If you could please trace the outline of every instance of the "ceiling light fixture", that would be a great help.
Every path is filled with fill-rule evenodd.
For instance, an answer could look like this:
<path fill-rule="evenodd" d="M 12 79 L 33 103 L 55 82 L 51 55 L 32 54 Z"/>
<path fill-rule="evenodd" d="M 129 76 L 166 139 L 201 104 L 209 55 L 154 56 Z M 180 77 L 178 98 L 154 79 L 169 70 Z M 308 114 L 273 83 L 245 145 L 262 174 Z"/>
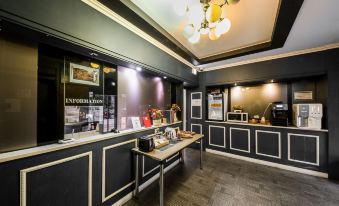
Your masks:
<path fill-rule="evenodd" d="M 182 16 L 182 11 L 185 11 L 188 18 L 189 23 L 185 26 L 183 31 L 183 35 L 187 40 L 193 44 L 197 43 L 200 39 L 200 35 L 208 35 L 210 40 L 216 40 L 222 35 L 226 33 L 230 30 L 231 25 L 231 21 L 226 17 L 226 7 L 237 3 L 241 0 L 200 0 L 200 3 L 192 4 L 192 0 L 180 0 L 180 4 L 177 0 L 175 0 L 173 5 L 175 10 L 178 15 Z M 180 12 L 177 11 L 180 10 Z"/>
<path fill-rule="evenodd" d="M 136 67 L 136 70 L 139 72 L 143 71 L 142 70 L 142 68 L 140 67 Z"/>

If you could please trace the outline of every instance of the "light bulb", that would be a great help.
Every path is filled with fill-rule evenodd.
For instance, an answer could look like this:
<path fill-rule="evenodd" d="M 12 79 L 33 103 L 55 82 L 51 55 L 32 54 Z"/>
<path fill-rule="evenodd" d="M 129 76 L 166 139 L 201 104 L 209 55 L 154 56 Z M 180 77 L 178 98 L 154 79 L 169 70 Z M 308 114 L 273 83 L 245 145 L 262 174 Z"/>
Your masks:
<path fill-rule="evenodd" d="M 212 28 L 216 26 L 218 22 L 212 22 L 214 23 L 209 23 L 209 27 Z"/>
<path fill-rule="evenodd" d="M 195 34 L 194 32 L 193 36 L 188 39 L 190 43 L 194 44 L 198 42 L 199 42 L 200 38 L 200 33 L 197 31 L 195 31 Z"/>
<path fill-rule="evenodd" d="M 230 30 L 231 24 L 230 20 L 227 18 L 224 19 L 220 22 L 219 22 L 215 28 L 216 28 L 216 34 L 221 35 L 226 33 Z"/>
<path fill-rule="evenodd" d="M 207 27 L 205 28 L 201 28 L 200 30 L 200 34 L 205 35 L 209 33 L 210 29 Z"/>
<path fill-rule="evenodd" d="M 188 5 L 188 2 L 185 0 L 174 0 L 172 1 L 173 5 L 173 8 L 175 12 L 178 16 L 184 16 Z"/>
<path fill-rule="evenodd" d="M 206 15 L 207 20 L 211 23 L 215 22 L 219 20 L 221 15 L 221 7 L 219 5 L 215 4 L 211 4 L 207 10 Z"/>
<path fill-rule="evenodd" d="M 194 27 L 198 28 L 200 25 L 204 17 L 204 13 L 202 7 L 200 3 L 199 3 L 192 5 L 192 6 L 188 11 L 188 19 L 189 23 L 193 24 L 194 26 Z"/>
<path fill-rule="evenodd" d="M 183 33 L 184 37 L 188 39 L 193 36 L 193 35 L 195 31 L 194 26 L 191 24 L 187 25 L 184 27 Z"/>
<path fill-rule="evenodd" d="M 226 17 L 228 5 L 226 4 L 222 6 L 221 11 L 222 9 L 221 18 L 226 18 L 227 16 Z"/>
<path fill-rule="evenodd" d="M 211 40 L 215 40 L 219 38 L 220 36 L 220 35 L 216 33 L 216 28 L 212 28 L 211 30 L 210 28 L 209 39 Z"/>

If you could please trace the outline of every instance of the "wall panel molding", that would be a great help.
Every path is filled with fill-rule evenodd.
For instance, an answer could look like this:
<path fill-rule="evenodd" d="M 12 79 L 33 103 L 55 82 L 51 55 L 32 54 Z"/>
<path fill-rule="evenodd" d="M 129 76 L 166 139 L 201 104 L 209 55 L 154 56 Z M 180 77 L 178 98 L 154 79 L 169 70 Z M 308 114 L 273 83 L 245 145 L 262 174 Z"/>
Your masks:
<path fill-rule="evenodd" d="M 88 156 L 88 206 L 92 206 L 92 151 L 84 153 L 78 155 L 72 156 L 58 160 L 51 162 L 39 165 L 24 169 L 20 170 L 20 206 L 26 206 L 27 204 L 27 195 L 26 197 L 27 189 L 27 177 L 28 173 L 36 171 L 42 169 L 50 167 L 70 161 Z"/>
<path fill-rule="evenodd" d="M 229 130 L 230 132 L 230 149 L 232 150 L 239 151 L 243 152 L 250 153 L 250 146 L 251 148 L 250 141 L 250 129 L 238 128 L 232 127 L 231 126 Z M 232 145 L 232 130 L 245 131 L 247 131 L 248 146 L 247 150 L 240 149 L 238 148 L 234 148 Z"/>
<path fill-rule="evenodd" d="M 209 136 L 208 134 L 209 138 L 209 145 L 217 147 L 224 148 L 226 149 L 226 140 L 225 127 L 221 126 L 219 126 L 209 125 Z M 223 130 L 223 145 L 212 144 L 211 141 L 211 128 L 222 128 Z"/>
<path fill-rule="evenodd" d="M 135 139 L 131 140 L 119 143 L 104 147 L 102 150 L 102 202 L 104 202 L 116 195 L 125 189 L 131 186 L 136 181 L 133 181 L 125 185 L 119 189 L 106 196 L 106 151 L 112 149 L 116 148 L 120 146 L 132 143 L 136 144 L 135 145 L 136 148 L 137 146 L 137 141 L 138 140 Z"/>
<path fill-rule="evenodd" d="M 308 135 L 292 133 L 288 133 L 287 141 L 288 153 L 288 160 L 291 161 L 301 163 L 312 165 L 319 166 L 320 164 L 320 160 L 319 162 L 320 156 L 319 158 L 320 153 L 319 144 L 319 136 L 313 135 Z M 303 137 L 310 138 L 315 138 L 316 140 L 316 162 L 311 162 L 298 160 L 291 158 L 291 136 Z"/>
<path fill-rule="evenodd" d="M 256 151 L 256 155 L 266 156 L 269 157 L 281 159 L 281 132 L 277 132 L 261 130 L 255 130 L 255 139 Z M 268 154 L 266 154 L 258 152 L 258 133 L 263 133 L 278 134 L 278 154 L 280 155 L 276 156 Z"/>

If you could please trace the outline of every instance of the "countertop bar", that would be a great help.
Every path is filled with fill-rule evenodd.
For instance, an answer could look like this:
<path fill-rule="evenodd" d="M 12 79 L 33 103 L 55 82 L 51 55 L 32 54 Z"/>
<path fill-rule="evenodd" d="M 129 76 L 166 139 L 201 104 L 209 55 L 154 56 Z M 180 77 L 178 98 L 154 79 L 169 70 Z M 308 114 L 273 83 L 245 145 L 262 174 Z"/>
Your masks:
<path fill-rule="evenodd" d="M 293 126 L 286 126 L 288 127 L 280 126 L 276 126 L 264 124 L 257 124 L 247 123 L 233 122 L 229 122 L 213 121 L 206 121 L 204 122 L 211 123 L 225 124 L 242 125 L 250 126 L 265 127 L 276 128 L 291 129 L 307 131 L 311 131 L 324 132 L 328 132 L 328 130 L 324 129 L 316 129 L 300 128 Z"/>
<path fill-rule="evenodd" d="M 182 121 L 179 121 L 174 123 L 168 124 L 162 124 L 161 126 L 145 128 L 145 127 L 135 130 L 136 129 L 131 129 L 122 131 L 119 133 L 113 133 L 101 134 L 77 139 L 73 142 L 62 144 L 56 143 L 48 145 L 35 147 L 31 148 L 8 152 L 0 154 L 0 163 L 28 157 L 37 155 L 51 152 L 83 145 L 114 138 L 126 135 L 140 132 L 154 129 L 173 125 L 182 123 Z"/>

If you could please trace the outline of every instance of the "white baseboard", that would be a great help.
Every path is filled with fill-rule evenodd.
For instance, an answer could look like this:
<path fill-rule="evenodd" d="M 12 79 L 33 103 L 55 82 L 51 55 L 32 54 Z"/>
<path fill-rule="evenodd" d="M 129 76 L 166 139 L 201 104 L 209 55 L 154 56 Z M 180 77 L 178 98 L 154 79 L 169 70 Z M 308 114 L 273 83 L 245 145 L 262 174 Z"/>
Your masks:
<path fill-rule="evenodd" d="M 254 158 L 246 157 L 238 155 L 228 153 L 214 150 L 206 148 L 206 152 L 232 158 L 242 160 L 259 164 L 277 168 L 295 172 L 310 175 L 324 178 L 328 178 L 328 174 L 327 173 L 319 172 L 311 170 L 304 169 L 295 167 L 267 161 L 255 159 Z"/>
<path fill-rule="evenodd" d="M 128 193 L 127 195 L 120 199 L 111 206 L 121 206 L 126 203 L 131 199 L 132 199 L 133 195 L 133 192 Z"/>
<path fill-rule="evenodd" d="M 139 193 L 151 184 L 158 179 L 160 174 L 158 173 L 152 177 L 144 183 L 143 184 L 139 186 Z M 127 194 L 127 195 L 120 199 L 111 206 L 120 206 L 124 204 L 129 201 L 129 200 L 133 198 L 133 192 L 131 192 Z M 164 173 L 165 173 L 174 167 L 179 164 L 179 162 L 181 161 L 177 160 L 175 161 L 164 169 Z"/>

